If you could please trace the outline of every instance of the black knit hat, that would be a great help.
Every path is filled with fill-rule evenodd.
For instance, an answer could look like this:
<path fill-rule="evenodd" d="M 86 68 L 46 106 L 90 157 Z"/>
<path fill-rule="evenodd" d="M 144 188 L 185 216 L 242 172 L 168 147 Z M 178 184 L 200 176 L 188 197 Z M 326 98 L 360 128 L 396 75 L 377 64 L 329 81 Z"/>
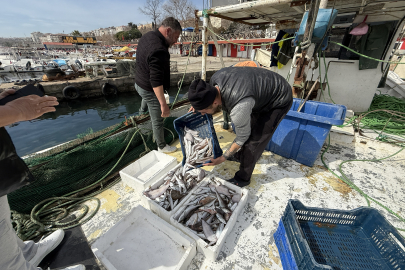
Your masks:
<path fill-rule="evenodd" d="M 215 87 L 208 84 L 203 80 L 201 79 L 195 79 L 191 84 L 189 88 L 188 94 L 188 98 L 190 102 L 194 109 L 198 110 L 202 110 L 205 109 L 211 105 L 214 101 L 217 95 L 218 91 Z"/>

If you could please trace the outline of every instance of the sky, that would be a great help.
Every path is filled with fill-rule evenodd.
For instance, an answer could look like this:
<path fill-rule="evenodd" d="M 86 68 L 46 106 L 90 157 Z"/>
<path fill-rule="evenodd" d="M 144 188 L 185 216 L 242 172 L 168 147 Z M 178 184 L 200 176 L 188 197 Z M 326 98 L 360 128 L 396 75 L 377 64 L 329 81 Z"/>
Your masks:
<path fill-rule="evenodd" d="M 152 19 L 139 12 L 138 8 L 143 6 L 146 0 L 70 0 L 66 1 L 60 0 L 18 0 L 12 1 L 8 0 L 1 3 L 0 30 L 0 37 L 30 37 L 30 33 L 37 31 L 44 33 L 71 33 L 74 29 L 83 32 L 105 27 L 114 26 L 127 25 L 129 21 L 138 24 L 150 23 Z M 200 10 L 203 8 L 203 0 L 189 0 Z"/>

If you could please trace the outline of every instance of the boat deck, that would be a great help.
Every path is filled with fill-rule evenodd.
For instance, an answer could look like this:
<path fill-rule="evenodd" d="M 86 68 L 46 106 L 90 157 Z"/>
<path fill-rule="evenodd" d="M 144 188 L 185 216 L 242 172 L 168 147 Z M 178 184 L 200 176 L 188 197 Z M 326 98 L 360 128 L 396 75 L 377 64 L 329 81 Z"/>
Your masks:
<path fill-rule="evenodd" d="M 249 187 L 249 198 L 244 210 L 238 218 L 234 228 L 227 238 L 217 261 L 211 261 L 198 254 L 193 260 L 188 269 L 192 270 L 201 269 L 283 269 L 273 236 L 289 199 L 298 199 L 307 206 L 340 209 L 353 209 L 363 206 L 367 206 L 366 200 L 359 194 L 343 182 L 332 175 L 323 165 L 319 156 L 312 168 L 269 152 L 265 151 L 256 165 Z M 382 161 L 372 162 L 354 162 L 343 165 L 344 171 L 351 180 L 367 194 L 389 207 L 399 215 L 403 215 L 405 207 L 405 184 L 404 170 L 405 166 L 405 150 L 393 157 Z M 101 199 L 101 208 L 95 217 L 81 227 L 89 242 L 92 243 L 129 212 L 132 208 L 140 203 L 140 198 L 134 190 L 121 182 L 97 196 Z M 339 164 L 343 161 L 350 159 L 379 159 L 390 155 L 398 151 L 399 147 L 358 136 L 354 133 L 355 142 L 345 143 L 334 132 L 329 150 L 325 155 L 325 161 L 328 166 L 337 173 Z M 206 170 L 224 179 L 230 179 L 238 169 L 239 163 L 227 161 L 215 167 L 205 167 Z M 221 115 L 217 114 L 215 118 L 215 128 L 222 148 L 228 147 L 236 135 L 230 130 L 222 130 Z M 373 203 L 371 206 L 377 208 L 396 227 L 405 228 L 404 224 L 395 217 Z M 172 143 L 180 149 L 171 155 L 181 162 L 182 158 L 179 140 Z"/>

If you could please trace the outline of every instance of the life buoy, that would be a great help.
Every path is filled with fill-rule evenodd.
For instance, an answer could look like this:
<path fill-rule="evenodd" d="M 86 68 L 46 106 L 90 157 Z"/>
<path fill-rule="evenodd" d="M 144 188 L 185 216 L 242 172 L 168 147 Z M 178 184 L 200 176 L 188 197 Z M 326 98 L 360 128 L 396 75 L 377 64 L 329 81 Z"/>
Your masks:
<path fill-rule="evenodd" d="M 63 90 L 62 92 L 64 97 L 67 99 L 72 100 L 76 99 L 80 97 L 80 91 L 77 87 L 71 86 L 66 86 Z"/>
<path fill-rule="evenodd" d="M 29 60 L 26 64 L 26 70 L 29 70 L 31 67 L 31 63 Z"/>
<path fill-rule="evenodd" d="M 109 83 L 104 83 L 102 87 L 102 92 L 104 96 L 115 95 L 118 93 L 118 89 L 117 86 L 114 85 Z"/>

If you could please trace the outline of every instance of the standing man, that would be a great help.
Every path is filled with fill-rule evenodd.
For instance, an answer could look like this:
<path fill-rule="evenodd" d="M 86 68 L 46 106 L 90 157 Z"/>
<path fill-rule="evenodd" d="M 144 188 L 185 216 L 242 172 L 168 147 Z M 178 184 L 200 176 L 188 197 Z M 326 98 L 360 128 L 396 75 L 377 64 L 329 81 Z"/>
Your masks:
<path fill-rule="evenodd" d="M 152 123 L 154 137 L 157 143 L 160 152 L 169 153 L 176 151 L 178 148 L 167 145 L 164 138 L 163 118 L 170 116 L 170 110 L 166 102 L 164 95 L 164 90 L 170 88 L 170 55 L 168 51 L 169 47 L 176 43 L 182 30 L 180 23 L 172 17 L 169 17 L 164 20 L 159 28 L 154 31 L 151 31 L 142 36 L 137 47 L 137 54 L 135 80 L 135 89 L 142 98 L 141 110 L 145 110 L 145 102 L 148 107 Z"/>
<path fill-rule="evenodd" d="M 209 84 L 200 79 L 194 80 L 189 89 L 188 97 L 193 107 L 189 110 L 196 110 L 203 114 L 207 113 L 212 115 L 221 105 L 223 110 L 229 113 L 235 128 L 236 138 L 230 147 L 222 156 L 212 160 L 204 166 L 218 165 L 226 160 L 231 160 L 235 159 L 240 162 L 239 170 L 229 182 L 242 187 L 250 184 L 250 180 L 256 163 L 259 159 L 265 149 L 278 125 L 288 112 L 293 102 L 292 93 L 292 88 L 282 76 L 267 69 L 254 67 L 228 67 L 220 70 L 213 75 Z"/>

